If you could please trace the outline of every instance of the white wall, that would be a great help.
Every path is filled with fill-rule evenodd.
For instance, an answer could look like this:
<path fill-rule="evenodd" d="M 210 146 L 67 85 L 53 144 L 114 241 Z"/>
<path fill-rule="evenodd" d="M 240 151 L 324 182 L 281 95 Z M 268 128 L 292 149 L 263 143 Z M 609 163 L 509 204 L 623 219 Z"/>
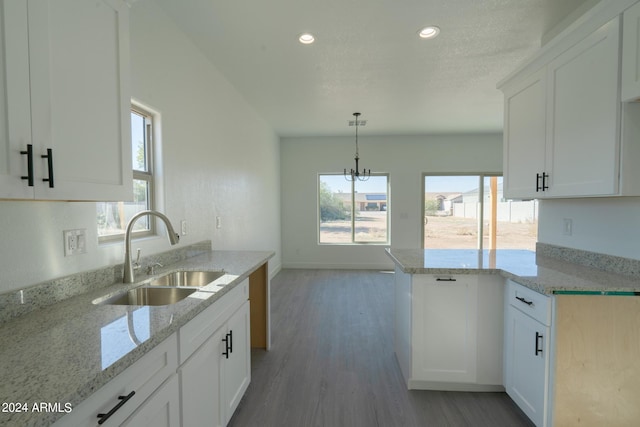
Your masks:
<path fill-rule="evenodd" d="M 359 138 L 361 167 L 371 168 L 375 172 L 385 172 L 390 174 L 390 196 L 391 246 L 398 248 L 421 248 L 422 211 L 422 173 L 463 172 L 500 172 L 502 168 L 502 134 L 481 134 L 477 135 L 449 135 L 370 137 L 364 136 Z M 318 174 L 339 172 L 354 167 L 354 137 L 311 137 L 307 138 L 282 138 L 281 143 L 282 243 L 283 251 L 282 262 L 284 267 L 293 268 L 380 268 L 393 266 L 380 245 L 341 246 L 337 245 L 319 245 L 317 236 L 318 230 L 317 184 Z"/>
<path fill-rule="evenodd" d="M 640 198 L 631 197 L 627 198 L 604 198 L 561 200 L 541 200 L 539 207 L 539 226 L 538 241 L 540 242 L 600 253 L 635 259 L 640 259 Z M 563 222 L 565 218 L 572 220 L 573 227 L 571 237 L 563 234 Z"/>
<path fill-rule="evenodd" d="M 177 227 L 182 219 L 188 220 L 189 234 L 181 239 L 181 244 L 188 244 L 207 239 L 212 239 L 214 249 L 275 250 L 277 255 L 270 262 L 271 271 L 280 269 L 280 185 L 279 140 L 267 123 L 258 115 L 152 1 L 139 1 L 131 9 L 132 96 L 162 113 L 162 127 L 165 212 Z M 21 288 L 61 276 L 123 262 L 123 243 L 101 246 L 97 244 L 95 203 L 0 201 L 0 233 L 2 237 L 0 251 L 0 292 Z M 88 254 L 64 258 L 62 232 L 70 228 L 86 228 L 88 235 Z M 164 235 L 135 243 L 146 255 L 168 250 L 171 246 Z M 215 229 L 215 216 L 222 216 L 222 229 Z"/>

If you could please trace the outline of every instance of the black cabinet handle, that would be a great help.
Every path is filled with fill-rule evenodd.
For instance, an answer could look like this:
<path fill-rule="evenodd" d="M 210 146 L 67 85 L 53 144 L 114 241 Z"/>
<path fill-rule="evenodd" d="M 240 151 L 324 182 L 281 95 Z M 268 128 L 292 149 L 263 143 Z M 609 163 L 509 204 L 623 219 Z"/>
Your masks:
<path fill-rule="evenodd" d="M 549 177 L 549 175 L 543 172 L 542 177 L 542 191 L 544 191 L 548 190 L 547 180 Z"/>
<path fill-rule="evenodd" d="M 540 186 L 540 182 L 541 176 L 539 173 L 536 173 L 536 192 L 538 192 L 543 188 Z"/>
<path fill-rule="evenodd" d="M 516 296 L 515 298 L 520 301 L 530 306 L 533 304 L 533 301 L 527 301 L 524 297 L 520 297 Z"/>
<path fill-rule="evenodd" d="M 226 337 L 221 340 L 224 342 L 225 342 L 225 351 L 221 354 L 224 355 L 226 359 L 228 359 L 231 352 L 231 348 L 230 346 L 231 340 L 231 336 L 228 332 L 225 336 Z"/>
<path fill-rule="evenodd" d="M 232 334 L 232 330 L 230 330 L 228 335 L 229 339 L 228 341 L 229 345 L 229 352 L 232 353 L 233 351 L 233 343 Z"/>
<path fill-rule="evenodd" d="M 536 356 L 543 352 L 541 345 L 541 340 L 543 337 L 543 335 L 536 332 L 535 341 L 535 354 Z"/>
<path fill-rule="evenodd" d="M 454 278 L 436 278 L 436 281 L 443 281 L 452 282 L 458 280 Z"/>
<path fill-rule="evenodd" d="M 53 162 L 52 149 L 49 148 L 46 155 L 41 155 L 41 158 L 47 158 L 48 168 L 48 178 L 43 178 L 42 181 L 44 182 L 48 182 L 49 184 L 49 188 L 54 188 Z"/>
<path fill-rule="evenodd" d="M 28 186 L 33 187 L 34 185 L 33 161 L 33 148 L 32 144 L 27 144 L 27 151 L 20 151 L 20 155 L 27 155 L 27 176 L 22 176 L 21 179 L 28 181 Z"/>
<path fill-rule="evenodd" d="M 97 414 L 98 419 L 98 424 L 103 424 L 109 418 L 118 410 L 130 399 L 135 395 L 135 391 L 133 391 L 126 396 L 118 396 L 118 398 L 121 401 L 117 404 L 106 414 L 102 413 Z"/>

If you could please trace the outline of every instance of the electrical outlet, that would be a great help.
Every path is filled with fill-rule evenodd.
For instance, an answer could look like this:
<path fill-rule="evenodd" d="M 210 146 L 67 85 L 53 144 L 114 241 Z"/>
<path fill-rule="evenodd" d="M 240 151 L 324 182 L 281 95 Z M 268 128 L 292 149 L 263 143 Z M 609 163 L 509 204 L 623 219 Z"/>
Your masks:
<path fill-rule="evenodd" d="M 67 256 L 79 254 L 86 253 L 86 229 L 74 229 L 72 230 L 63 230 L 64 251 L 66 257 Z"/>
<path fill-rule="evenodd" d="M 187 235 L 187 221 L 185 220 L 181 220 L 181 234 L 184 235 L 182 236 Z"/>
<path fill-rule="evenodd" d="M 564 218 L 563 221 L 563 235 L 567 236 L 571 236 L 572 234 L 572 227 L 573 229 L 572 223 L 572 219 L 568 218 Z"/>
<path fill-rule="evenodd" d="M 222 227 L 221 217 L 220 216 L 216 216 L 215 219 L 216 228 L 219 229 L 223 228 Z"/>

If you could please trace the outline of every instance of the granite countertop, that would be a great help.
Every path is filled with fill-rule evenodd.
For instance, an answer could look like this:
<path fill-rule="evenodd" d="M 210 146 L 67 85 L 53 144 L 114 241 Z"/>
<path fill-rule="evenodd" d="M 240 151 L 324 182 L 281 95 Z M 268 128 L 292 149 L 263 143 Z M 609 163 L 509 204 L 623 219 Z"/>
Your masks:
<path fill-rule="evenodd" d="M 636 295 L 640 290 L 640 279 L 637 275 L 620 273 L 629 273 L 622 265 L 617 271 L 607 271 L 587 265 L 567 261 L 561 258 L 525 250 L 502 250 L 428 249 L 386 249 L 387 254 L 404 273 L 413 274 L 499 274 L 543 294 L 603 294 Z"/>
<path fill-rule="evenodd" d="M 8 321 L 0 326 L 0 365 L 3 369 L 0 393 L 3 402 L 18 402 L 30 405 L 41 402 L 77 405 L 206 308 L 242 281 L 275 254 L 271 252 L 229 251 L 212 251 L 174 264 L 158 270 L 156 276 L 179 269 L 194 270 L 225 270 L 223 276 L 177 303 L 164 306 L 138 306 L 94 305 L 92 301 L 103 296 L 121 292 L 125 289 L 140 286 L 141 282 L 129 285 L 118 283 L 67 299 Z M 65 413 L 8 413 L 0 409 L 0 425 L 49 425 Z M 127 321 L 127 315 L 133 318 L 140 345 L 135 346 L 130 339 L 118 339 L 118 325 Z"/>

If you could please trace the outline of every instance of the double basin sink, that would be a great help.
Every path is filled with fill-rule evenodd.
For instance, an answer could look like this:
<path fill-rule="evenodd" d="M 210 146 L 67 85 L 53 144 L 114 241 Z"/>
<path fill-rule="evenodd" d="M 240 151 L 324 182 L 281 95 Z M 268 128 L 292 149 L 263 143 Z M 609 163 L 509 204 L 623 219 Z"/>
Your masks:
<path fill-rule="evenodd" d="M 173 304 L 182 300 L 198 290 L 198 288 L 208 285 L 225 274 L 224 270 L 212 271 L 193 271 L 182 270 L 175 271 L 153 279 L 143 286 L 131 289 L 108 298 L 99 298 L 93 301 L 94 304 L 105 305 L 138 305 L 157 306 Z"/>

